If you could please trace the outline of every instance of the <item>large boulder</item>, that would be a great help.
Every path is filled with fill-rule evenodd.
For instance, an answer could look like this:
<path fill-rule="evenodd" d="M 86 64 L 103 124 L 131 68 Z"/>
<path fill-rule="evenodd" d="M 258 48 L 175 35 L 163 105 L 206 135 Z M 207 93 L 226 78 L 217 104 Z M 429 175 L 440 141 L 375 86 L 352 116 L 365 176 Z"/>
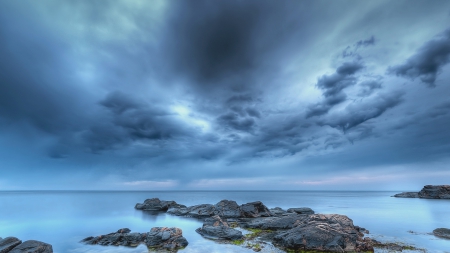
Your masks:
<path fill-rule="evenodd" d="M 302 207 L 298 208 L 290 208 L 286 211 L 290 213 L 305 214 L 314 214 L 314 212 L 311 208 L 305 207 Z"/>
<path fill-rule="evenodd" d="M 450 185 L 427 185 L 423 187 L 423 188 L 418 194 L 419 198 L 436 199 L 450 199 Z"/>
<path fill-rule="evenodd" d="M 262 202 L 258 201 L 254 202 L 252 202 L 241 205 L 240 208 L 243 217 L 249 218 L 264 217 L 268 217 L 272 216 L 271 212 L 269 210 Z"/>
<path fill-rule="evenodd" d="M 186 247 L 188 244 L 187 240 L 182 236 L 182 230 L 174 227 L 170 228 L 166 227 L 155 227 L 151 229 L 146 238 L 146 246 L 153 248 L 161 248 L 171 250 L 182 248 Z"/>
<path fill-rule="evenodd" d="M 209 217 L 214 215 L 214 211 L 215 211 L 214 205 L 208 204 L 201 204 L 199 205 L 191 206 L 187 208 L 188 212 L 186 215 L 187 216 L 197 218 L 204 218 Z"/>
<path fill-rule="evenodd" d="M 224 221 L 217 215 L 210 218 L 205 219 L 205 221 L 202 227 L 197 229 L 196 232 L 205 237 L 210 239 L 233 240 L 238 240 L 243 238 L 242 232 L 238 230 L 229 227 L 228 223 Z"/>
<path fill-rule="evenodd" d="M 145 203 L 137 203 L 135 206 L 135 208 L 139 210 L 154 211 L 167 211 L 170 207 L 179 206 L 181 206 L 174 201 L 163 201 L 158 198 L 154 198 L 150 199 L 147 199 L 143 202 Z"/>
<path fill-rule="evenodd" d="M 444 228 L 438 228 L 434 230 L 433 229 L 433 234 L 438 237 L 449 239 L 450 239 L 450 229 Z"/>
<path fill-rule="evenodd" d="M 9 253 L 53 253 L 52 245 L 42 242 L 34 240 L 28 240 L 13 248 Z"/>
<path fill-rule="evenodd" d="M 249 228 L 253 228 L 267 230 L 271 230 L 290 229 L 296 226 L 302 221 L 307 218 L 307 215 L 289 214 L 290 215 L 286 215 L 277 217 L 273 217 L 255 218 L 251 219 L 247 222 L 242 223 L 243 227 Z"/>
<path fill-rule="evenodd" d="M 310 250 L 332 252 L 373 252 L 373 247 L 369 240 L 364 240 L 359 232 L 353 224 L 353 221 L 346 216 L 335 214 L 315 214 L 307 216 L 304 220 L 299 222 L 297 226 L 287 231 L 281 232 L 274 237 L 274 242 L 279 245 L 285 248 L 295 250 Z"/>
<path fill-rule="evenodd" d="M 4 253 L 8 252 L 18 245 L 22 243 L 22 241 L 15 237 L 7 237 L 3 239 L 1 237 L 0 240 L 0 253 Z"/>
<path fill-rule="evenodd" d="M 241 217 L 241 211 L 239 206 L 235 201 L 229 200 L 221 200 L 221 201 L 214 205 L 214 214 L 219 216 L 223 218 L 237 218 Z"/>

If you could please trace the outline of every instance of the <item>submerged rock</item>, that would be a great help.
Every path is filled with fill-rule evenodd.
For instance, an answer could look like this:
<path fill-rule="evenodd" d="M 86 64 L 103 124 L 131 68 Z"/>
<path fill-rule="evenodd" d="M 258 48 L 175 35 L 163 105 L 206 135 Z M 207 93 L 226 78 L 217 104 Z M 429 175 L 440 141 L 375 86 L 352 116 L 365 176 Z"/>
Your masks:
<path fill-rule="evenodd" d="M 373 252 L 373 247 L 368 238 L 363 239 L 359 232 L 353 224 L 353 221 L 346 216 L 335 214 L 316 214 L 307 216 L 304 220 L 300 221 L 298 225 L 291 229 L 281 232 L 274 237 L 274 242 L 287 249 L 300 250 L 310 250 L 334 252 L 359 252 L 363 251 L 368 252 Z"/>
<path fill-rule="evenodd" d="M 22 243 L 22 241 L 15 237 L 7 237 L 3 239 L 1 237 L 0 240 L 0 253 L 4 253 L 8 252 L 18 245 Z"/>
<path fill-rule="evenodd" d="M 52 245 L 42 242 L 34 240 L 28 240 L 13 248 L 9 253 L 53 253 Z"/>
<path fill-rule="evenodd" d="M 444 228 L 438 228 L 434 230 L 433 229 L 433 234 L 438 237 L 449 239 L 450 239 L 450 229 Z"/>
<path fill-rule="evenodd" d="M 418 192 L 404 192 L 402 193 L 396 194 L 392 197 L 408 198 L 417 198 L 419 197 Z"/>
<path fill-rule="evenodd" d="M 204 223 L 202 227 L 197 229 L 196 232 L 203 236 L 207 238 L 213 239 L 230 240 L 238 240 L 243 238 L 242 232 L 238 230 L 229 227 L 228 223 L 224 221 L 217 215 L 211 218 L 207 218 Z"/>
<path fill-rule="evenodd" d="M 115 233 L 111 233 L 94 237 L 92 236 L 86 238 L 81 241 L 87 244 L 91 244 L 121 246 L 126 246 L 135 247 L 144 242 L 148 247 L 157 248 L 161 248 L 173 250 L 174 249 L 186 247 L 188 244 L 187 240 L 182 236 L 182 230 L 178 228 L 157 227 L 153 227 L 148 233 L 130 233 L 130 230 L 126 228 L 120 229 Z"/>

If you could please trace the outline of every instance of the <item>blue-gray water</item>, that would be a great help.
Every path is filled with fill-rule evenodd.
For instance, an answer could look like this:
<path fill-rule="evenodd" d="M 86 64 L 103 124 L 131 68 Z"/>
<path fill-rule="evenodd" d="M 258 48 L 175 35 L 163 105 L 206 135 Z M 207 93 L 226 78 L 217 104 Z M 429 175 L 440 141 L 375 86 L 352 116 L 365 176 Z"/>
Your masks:
<path fill-rule="evenodd" d="M 173 200 L 186 205 L 205 203 L 214 204 L 223 199 L 235 200 L 240 204 L 260 200 L 268 207 L 310 207 L 318 213 L 332 213 L 343 214 L 353 219 L 355 225 L 363 226 L 370 231 L 371 236 L 384 241 L 404 242 L 432 252 L 450 252 L 450 240 L 440 239 L 430 234 L 433 229 L 440 227 L 450 228 L 450 200 L 436 200 L 393 198 L 389 197 L 396 192 L 313 192 L 309 191 L 269 192 L 260 191 L 230 192 L 112 192 L 61 191 L 15 192 L 0 192 L 0 237 L 14 236 L 24 240 L 35 239 L 52 244 L 55 252 L 59 253 L 72 252 L 87 252 L 91 253 L 104 252 L 149 252 L 143 244 L 137 248 L 92 246 L 82 244 L 78 242 L 87 236 L 105 234 L 127 227 L 136 232 L 146 232 L 156 226 L 180 227 L 190 245 L 179 253 L 208 252 L 254 252 L 239 246 L 217 244 L 198 235 L 193 231 L 202 224 L 196 220 L 172 216 L 164 214 L 155 216 L 134 209 L 135 204 L 149 198 L 158 197 L 165 200 Z"/>

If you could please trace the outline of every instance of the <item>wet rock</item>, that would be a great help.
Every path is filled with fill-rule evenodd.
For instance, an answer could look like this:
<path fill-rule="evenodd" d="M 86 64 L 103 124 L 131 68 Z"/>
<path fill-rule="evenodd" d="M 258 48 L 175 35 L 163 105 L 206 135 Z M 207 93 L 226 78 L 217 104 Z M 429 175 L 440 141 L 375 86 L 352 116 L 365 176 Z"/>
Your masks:
<path fill-rule="evenodd" d="M 170 207 L 174 207 L 179 206 L 175 201 L 162 201 L 158 198 L 154 198 L 150 199 L 146 199 L 141 205 L 141 203 L 137 203 L 135 206 L 135 208 L 139 210 L 154 211 L 167 211 Z"/>
<path fill-rule="evenodd" d="M 215 209 L 213 205 L 209 204 L 201 204 L 199 205 L 191 206 L 187 208 L 188 211 L 187 216 L 197 218 L 204 218 L 209 217 L 214 215 L 214 213 Z"/>
<path fill-rule="evenodd" d="M 287 211 L 279 207 L 274 207 L 276 208 L 270 208 L 269 210 L 272 215 L 277 216 L 281 216 L 287 213 Z"/>
<path fill-rule="evenodd" d="M 3 239 L 1 237 L 0 240 L 0 253 L 4 253 L 8 252 L 18 245 L 22 243 L 22 241 L 15 237 L 7 237 Z"/>
<path fill-rule="evenodd" d="M 296 226 L 302 221 L 307 218 L 307 215 L 289 214 L 290 215 L 286 215 L 279 217 L 275 217 L 257 218 L 251 219 L 247 222 L 243 223 L 243 227 L 250 228 L 254 228 L 266 230 L 273 230 L 288 229 L 292 228 Z"/>
<path fill-rule="evenodd" d="M 187 240 L 182 236 L 182 230 L 178 228 L 156 227 L 151 229 L 149 233 L 130 233 L 130 229 L 120 229 L 115 233 L 111 233 L 94 237 L 92 236 L 86 238 L 81 241 L 87 244 L 109 245 L 118 246 L 126 246 L 135 247 L 144 242 L 148 247 L 169 249 L 171 250 L 186 247 L 188 244 Z"/>
<path fill-rule="evenodd" d="M 169 249 L 170 250 L 187 247 L 188 243 L 187 241 L 182 235 L 182 230 L 174 227 L 170 228 L 164 227 L 155 227 L 151 229 L 146 238 L 146 244 L 148 247 L 157 248 Z"/>
<path fill-rule="evenodd" d="M 258 201 L 254 202 L 252 202 L 241 205 L 240 207 L 242 214 L 243 217 L 253 218 L 260 217 L 268 217 L 272 216 L 271 212 L 269 210 L 262 202 Z"/>
<path fill-rule="evenodd" d="M 423 187 L 423 188 L 418 194 L 419 198 L 436 199 L 450 199 L 450 185 L 427 185 Z"/>
<path fill-rule="evenodd" d="M 52 245 L 42 242 L 34 240 L 28 240 L 13 248 L 9 253 L 53 253 Z"/>
<path fill-rule="evenodd" d="M 287 212 L 301 214 L 314 214 L 314 211 L 310 208 L 306 207 L 302 207 L 300 208 L 289 208 L 287 211 Z"/>
<path fill-rule="evenodd" d="M 407 198 L 417 198 L 419 197 L 418 192 L 401 192 L 403 193 L 396 194 L 392 197 Z"/>
<path fill-rule="evenodd" d="M 238 230 L 229 227 L 228 223 L 224 221 L 217 215 L 210 218 L 205 219 L 205 221 L 202 227 L 197 229 L 196 232 L 203 236 L 207 238 L 213 239 L 230 240 L 238 240 L 243 238 L 242 232 Z"/>
<path fill-rule="evenodd" d="M 184 216 L 188 214 L 189 213 L 189 209 L 185 206 L 179 205 L 181 206 L 174 207 L 170 207 L 167 211 L 167 213 L 178 216 Z"/>
<path fill-rule="evenodd" d="M 334 252 L 357 252 L 364 251 L 373 252 L 373 247 L 369 240 L 364 240 L 353 224 L 353 221 L 346 216 L 335 214 L 328 214 L 324 215 L 320 214 L 312 214 L 314 215 L 309 215 L 303 220 L 298 223 L 298 225 L 291 229 L 277 234 L 274 238 L 275 243 L 285 248 L 297 250 L 312 250 Z"/>
<path fill-rule="evenodd" d="M 438 228 L 434 230 L 433 229 L 433 234 L 438 237 L 449 239 L 450 239 L 450 229 L 444 228 Z"/>
<path fill-rule="evenodd" d="M 239 206 L 235 201 L 229 200 L 222 200 L 215 205 L 214 206 L 214 214 L 219 216 L 223 218 L 236 218 L 241 217 L 241 211 Z"/>

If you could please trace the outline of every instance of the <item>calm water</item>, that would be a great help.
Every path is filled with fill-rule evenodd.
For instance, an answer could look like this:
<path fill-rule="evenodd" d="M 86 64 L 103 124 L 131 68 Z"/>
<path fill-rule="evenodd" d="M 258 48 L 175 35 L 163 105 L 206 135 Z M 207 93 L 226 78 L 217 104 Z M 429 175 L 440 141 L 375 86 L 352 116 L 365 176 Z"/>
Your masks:
<path fill-rule="evenodd" d="M 79 243 L 80 240 L 88 236 L 110 233 L 126 227 L 135 232 L 146 232 L 156 226 L 180 227 L 190 245 L 179 253 L 208 252 L 254 252 L 238 246 L 218 244 L 203 238 L 193 231 L 202 225 L 197 220 L 177 217 L 164 214 L 155 216 L 134 209 L 134 205 L 148 198 L 157 197 L 166 200 L 173 200 L 186 205 L 205 203 L 214 204 L 223 199 L 235 200 L 240 204 L 260 200 L 268 207 L 310 207 L 318 213 L 333 213 L 344 214 L 352 218 L 355 224 L 370 230 L 371 236 L 383 241 L 405 242 L 426 249 L 430 252 L 450 252 L 450 240 L 440 239 L 429 234 L 434 229 L 440 227 L 450 228 L 450 200 L 401 199 L 389 197 L 397 192 L 312 192 L 308 191 L 294 192 L 172 192 L 97 192 L 53 191 L 41 192 L 0 192 L 0 237 L 14 236 L 24 240 L 35 239 L 52 244 L 55 252 L 59 253 L 70 252 L 76 253 L 81 252 L 97 253 L 116 252 L 149 252 L 143 244 L 137 248 L 90 246 Z"/>

